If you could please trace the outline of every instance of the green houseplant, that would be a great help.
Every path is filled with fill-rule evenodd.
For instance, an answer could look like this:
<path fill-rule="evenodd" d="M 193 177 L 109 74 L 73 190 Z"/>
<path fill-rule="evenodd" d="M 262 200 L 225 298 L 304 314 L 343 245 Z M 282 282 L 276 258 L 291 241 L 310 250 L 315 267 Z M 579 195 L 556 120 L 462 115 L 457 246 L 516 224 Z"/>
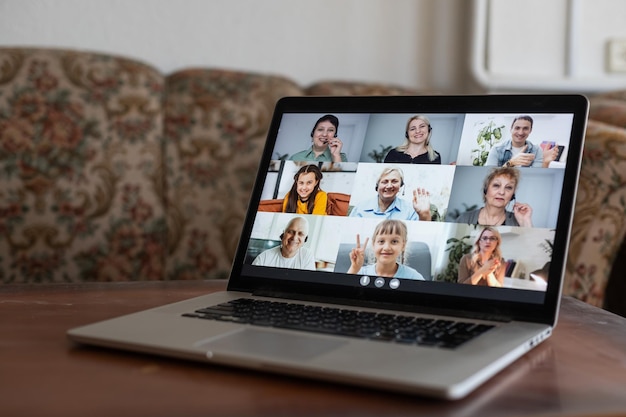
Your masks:
<path fill-rule="evenodd" d="M 467 235 L 460 238 L 450 238 L 445 242 L 448 246 L 445 251 L 448 252 L 448 263 L 444 271 L 437 275 L 437 281 L 450 282 L 457 282 L 458 274 L 458 269 L 461 258 L 471 250 L 472 244 L 466 241 L 471 237 Z"/>
<path fill-rule="evenodd" d="M 505 127 L 504 125 L 498 126 L 496 124 L 492 119 L 487 122 L 480 122 L 482 126 L 479 131 L 476 139 L 477 147 L 472 150 L 472 164 L 475 166 L 485 166 L 490 149 L 502 139 L 502 132 Z"/>
<path fill-rule="evenodd" d="M 389 151 L 394 147 L 392 146 L 383 146 L 382 144 L 378 146 L 380 146 L 381 150 L 380 152 L 375 149 L 368 153 L 368 156 L 376 162 L 378 163 L 382 163 L 383 162 L 385 157 Z"/>

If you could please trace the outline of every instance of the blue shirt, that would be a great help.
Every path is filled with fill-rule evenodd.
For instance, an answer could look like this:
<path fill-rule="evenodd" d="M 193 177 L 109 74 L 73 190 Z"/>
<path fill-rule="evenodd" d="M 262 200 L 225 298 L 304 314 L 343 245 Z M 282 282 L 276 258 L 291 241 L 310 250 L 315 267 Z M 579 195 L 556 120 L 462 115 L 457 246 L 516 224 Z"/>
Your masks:
<path fill-rule="evenodd" d="M 500 167 L 502 166 L 513 157 L 512 139 L 509 139 L 504 142 L 493 147 L 490 151 L 485 165 L 488 166 L 496 166 Z M 531 153 L 535 155 L 535 158 L 530 166 L 532 167 L 536 166 L 541 167 L 543 162 L 543 151 L 539 146 L 533 145 L 528 139 L 525 143 L 527 146 L 525 153 Z"/>
<path fill-rule="evenodd" d="M 403 199 L 396 197 L 390 206 L 383 212 L 380 211 L 378 200 L 378 196 L 375 199 L 369 200 L 353 208 L 350 214 L 351 217 L 378 218 L 383 219 L 412 220 L 418 221 L 419 217 L 412 205 Z"/>
<path fill-rule="evenodd" d="M 402 264 L 398 264 L 398 269 L 393 277 L 396 278 L 400 278 L 418 280 L 425 280 L 423 276 L 419 272 L 412 268 L 406 265 Z M 362 267 L 358 272 L 358 274 L 363 275 L 369 275 L 376 276 L 375 264 L 370 264 Z"/>

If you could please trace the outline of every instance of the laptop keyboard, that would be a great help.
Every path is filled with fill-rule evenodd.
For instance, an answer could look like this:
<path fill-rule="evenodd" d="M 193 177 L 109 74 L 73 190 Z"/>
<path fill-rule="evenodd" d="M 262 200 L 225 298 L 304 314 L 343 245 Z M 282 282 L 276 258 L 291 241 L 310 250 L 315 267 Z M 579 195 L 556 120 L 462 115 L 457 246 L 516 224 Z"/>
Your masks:
<path fill-rule="evenodd" d="M 451 320 L 434 319 L 401 315 L 351 310 L 339 308 L 314 306 L 291 303 L 242 298 L 225 303 L 200 309 L 192 313 L 182 314 L 186 317 L 205 319 L 304 331 L 413 345 L 441 347 L 453 349 L 492 328 L 490 325 Z"/>

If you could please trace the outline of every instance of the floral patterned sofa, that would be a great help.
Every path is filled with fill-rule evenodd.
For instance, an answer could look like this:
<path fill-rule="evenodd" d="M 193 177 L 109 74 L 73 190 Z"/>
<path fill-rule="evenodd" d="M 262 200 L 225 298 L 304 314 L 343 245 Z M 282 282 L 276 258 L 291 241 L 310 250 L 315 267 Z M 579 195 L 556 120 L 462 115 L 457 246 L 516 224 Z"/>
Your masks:
<path fill-rule="evenodd" d="M 0 48 L 0 280 L 3 284 L 90 281 L 198 279 L 227 278 L 274 104 L 279 97 L 290 95 L 415 94 L 419 92 L 394 86 L 351 82 L 322 82 L 303 88 L 285 77 L 198 67 L 164 75 L 148 64 L 128 58 L 84 51 L 26 48 Z M 564 292 L 601 306 L 613 262 L 625 233 L 626 179 L 626 92 L 592 97 L 592 107 Z"/>
<path fill-rule="evenodd" d="M 373 84 L 341 83 L 321 83 L 304 89 L 284 77 L 204 68 L 183 70 L 166 76 L 147 64 L 123 57 L 88 52 L 54 49 L 0 48 L 0 282 L 5 284 L 92 281 L 159 280 L 225 278 L 229 272 L 275 102 L 282 96 L 312 94 L 410 94 L 410 90 Z"/>

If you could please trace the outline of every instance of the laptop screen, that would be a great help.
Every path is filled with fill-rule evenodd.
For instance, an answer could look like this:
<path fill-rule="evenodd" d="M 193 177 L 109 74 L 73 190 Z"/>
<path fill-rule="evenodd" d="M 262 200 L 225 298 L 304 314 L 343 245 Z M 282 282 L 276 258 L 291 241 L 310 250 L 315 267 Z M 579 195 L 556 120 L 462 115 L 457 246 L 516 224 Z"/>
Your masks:
<path fill-rule="evenodd" d="M 545 306 L 548 296 L 558 294 L 562 280 L 586 115 L 586 99 L 576 96 L 494 96 L 464 97 L 343 98 L 315 97 L 282 99 L 277 106 L 234 267 L 233 288 L 245 281 L 245 287 L 281 292 L 282 288 L 325 296 L 333 295 L 363 300 L 418 303 L 434 306 L 473 305 L 491 306 L 518 305 Z"/>

